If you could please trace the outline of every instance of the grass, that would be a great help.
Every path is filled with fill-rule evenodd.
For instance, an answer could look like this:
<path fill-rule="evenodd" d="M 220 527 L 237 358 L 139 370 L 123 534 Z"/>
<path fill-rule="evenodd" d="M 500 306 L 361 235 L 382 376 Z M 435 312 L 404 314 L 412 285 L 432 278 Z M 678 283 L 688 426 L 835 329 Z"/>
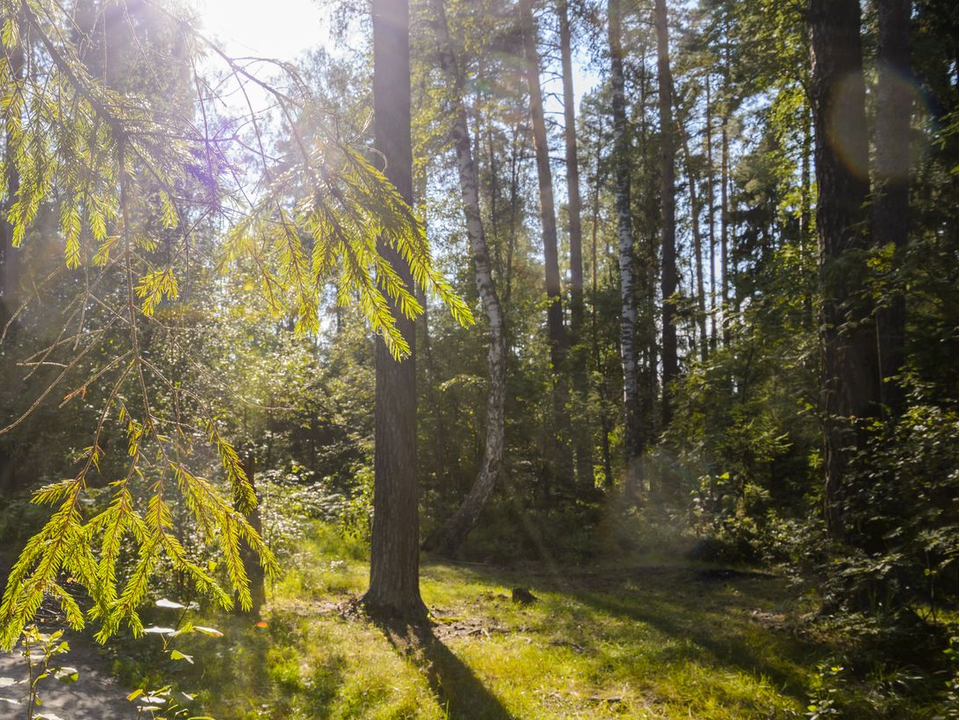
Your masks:
<path fill-rule="evenodd" d="M 802 718 L 836 705 L 839 691 L 853 717 L 880 717 L 862 689 L 849 682 L 836 691 L 842 671 L 827 669 L 838 648 L 805 638 L 794 623 L 802 609 L 794 590 L 781 578 L 749 573 L 727 573 L 702 565 L 629 564 L 573 568 L 531 566 L 513 569 L 429 562 L 422 568 L 422 594 L 435 619 L 432 629 L 384 628 L 342 610 L 366 588 L 367 570 L 360 544 L 345 542 L 329 529 L 319 526 L 287 567 L 286 576 L 274 587 L 260 627 L 250 616 L 207 617 L 226 633 L 222 639 L 188 636 L 177 640 L 195 664 L 170 663 L 180 687 L 196 694 L 196 712 L 226 720 L 293 720 L 313 718 L 532 720 L 615 717 L 712 720 Z M 530 589 L 539 601 L 524 607 L 511 602 L 511 590 L 519 585 Z M 924 708 L 901 703 L 892 718 L 933 717 Z"/>

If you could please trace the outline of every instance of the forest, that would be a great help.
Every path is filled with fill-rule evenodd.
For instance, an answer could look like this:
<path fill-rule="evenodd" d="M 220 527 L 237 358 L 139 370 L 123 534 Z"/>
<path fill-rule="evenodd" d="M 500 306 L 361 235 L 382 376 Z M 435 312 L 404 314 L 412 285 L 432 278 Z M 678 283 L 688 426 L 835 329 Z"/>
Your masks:
<path fill-rule="evenodd" d="M 958 717 L 958 54 L 958 5 L 948 0 L 332 0 L 217 3 L 188 0 L 0 0 L 0 717 L 15 720 L 310 720 L 314 719 L 547 720 L 562 718 L 945 720 Z M 280 36 L 267 53 L 229 39 L 228 20 Z"/>

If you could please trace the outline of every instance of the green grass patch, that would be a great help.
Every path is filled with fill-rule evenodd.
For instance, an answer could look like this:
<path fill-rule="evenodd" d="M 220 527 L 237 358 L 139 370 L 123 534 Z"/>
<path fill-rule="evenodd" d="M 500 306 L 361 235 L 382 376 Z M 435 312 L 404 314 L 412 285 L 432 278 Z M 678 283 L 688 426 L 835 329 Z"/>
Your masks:
<path fill-rule="evenodd" d="M 825 670 L 841 648 L 804 632 L 798 618 L 804 609 L 795 589 L 782 578 L 688 563 L 597 564 L 591 568 L 533 564 L 513 569 L 426 561 L 422 570 L 422 592 L 435 620 L 431 630 L 385 629 L 346 610 L 366 586 L 367 570 L 362 543 L 342 540 L 332 529 L 321 526 L 311 533 L 298 555 L 285 564 L 286 576 L 273 587 L 259 627 L 255 618 L 236 615 L 205 618 L 224 632 L 223 638 L 188 636 L 177 640 L 179 648 L 193 657 L 194 664 L 168 663 L 179 687 L 195 695 L 194 711 L 228 720 L 377 719 L 554 720 L 558 718 L 638 718 L 718 720 L 814 717 L 820 709 L 839 708 L 850 718 L 931 718 L 931 704 L 871 700 L 870 690 L 853 679 L 841 682 L 842 673 Z M 523 606 L 511 602 L 511 590 L 518 585 L 530 589 L 539 601 Z"/>

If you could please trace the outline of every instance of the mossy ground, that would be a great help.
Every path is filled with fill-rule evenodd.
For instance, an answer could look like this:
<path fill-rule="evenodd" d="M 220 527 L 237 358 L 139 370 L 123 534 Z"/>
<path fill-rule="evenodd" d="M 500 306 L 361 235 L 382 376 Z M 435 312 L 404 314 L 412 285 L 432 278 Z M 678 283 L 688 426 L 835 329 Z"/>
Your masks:
<path fill-rule="evenodd" d="M 433 625 L 427 631 L 377 625 L 348 609 L 365 587 L 367 569 L 360 546 L 342 541 L 329 529 L 317 528 L 273 590 L 261 621 L 243 616 L 208 618 L 226 633 L 222 638 L 187 636 L 174 641 L 195 663 L 173 663 L 179 686 L 196 694 L 197 712 L 224 720 L 283 719 L 458 719 L 655 718 L 704 720 L 794 718 L 813 716 L 815 707 L 843 704 L 854 717 L 881 717 L 854 681 L 839 686 L 842 670 L 828 668 L 840 649 L 803 631 L 798 620 L 804 609 L 798 590 L 781 577 L 674 562 L 597 564 L 587 567 L 532 566 L 511 569 L 427 561 L 422 570 L 422 594 L 432 613 Z M 881 713 L 892 718 L 933 717 L 924 708 L 906 703 L 892 705 L 885 698 Z M 539 601 L 524 607 L 511 602 L 511 590 L 518 586 L 529 588 Z"/>

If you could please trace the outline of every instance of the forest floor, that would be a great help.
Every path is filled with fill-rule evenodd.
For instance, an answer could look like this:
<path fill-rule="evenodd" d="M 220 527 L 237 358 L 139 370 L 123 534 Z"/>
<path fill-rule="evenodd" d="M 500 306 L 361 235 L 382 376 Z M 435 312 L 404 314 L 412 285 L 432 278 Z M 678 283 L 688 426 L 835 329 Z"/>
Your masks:
<path fill-rule="evenodd" d="M 203 618 L 224 632 L 223 638 L 185 636 L 177 646 L 194 664 L 168 663 L 180 690 L 197 695 L 197 713 L 225 720 L 370 719 L 536 720 L 607 717 L 710 720 L 826 717 L 841 704 L 847 718 L 931 718 L 933 708 L 884 698 L 882 715 L 870 692 L 842 668 L 843 645 L 814 634 L 804 616 L 811 605 L 787 579 L 770 574 L 658 559 L 575 568 L 538 565 L 508 568 L 463 563 L 427 562 L 422 569 L 421 591 L 433 617 L 430 629 L 383 628 L 355 613 L 354 602 L 366 586 L 367 570 L 361 545 L 346 543 L 332 531 L 322 529 L 311 535 L 299 554 L 284 563 L 285 575 L 273 588 L 261 618 L 213 615 Z M 513 602 L 513 588 L 527 588 L 538 600 L 526 605 Z M 129 682 L 140 682 L 137 674 L 154 661 L 128 662 Z"/>
<path fill-rule="evenodd" d="M 275 584 L 260 618 L 212 611 L 191 613 L 190 621 L 223 631 L 220 637 L 192 634 L 176 637 L 164 648 L 159 635 L 112 640 L 105 655 L 82 645 L 79 659 L 68 656 L 64 664 L 78 665 L 88 684 L 74 686 L 72 704 L 48 706 L 65 720 L 95 720 L 131 717 L 122 687 L 142 687 L 149 696 L 173 682 L 178 698 L 194 698 L 185 716 L 234 720 L 420 719 L 425 720 L 555 720 L 561 718 L 638 718 L 715 720 L 831 717 L 830 709 L 842 709 L 846 718 L 933 718 L 934 706 L 882 698 L 882 714 L 871 689 L 847 673 L 842 642 L 814 632 L 807 616 L 811 603 L 785 578 L 771 574 L 656 558 L 575 567 L 541 564 L 510 567 L 427 561 L 422 569 L 422 594 L 432 614 L 430 628 L 380 627 L 356 612 L 354 601 L 365 588 L 368 572 L 361 543 L 344 541 L 332 529 L 320 527 L 311 532 L 298 554 L 284 561 L 284 577 Z M 145 624 L 175 625 L 175 612 L 158 609 L 146 613 Z M 525 588 L 537 599 L 527 605 L 513 602 L 513 588 Z"/>

